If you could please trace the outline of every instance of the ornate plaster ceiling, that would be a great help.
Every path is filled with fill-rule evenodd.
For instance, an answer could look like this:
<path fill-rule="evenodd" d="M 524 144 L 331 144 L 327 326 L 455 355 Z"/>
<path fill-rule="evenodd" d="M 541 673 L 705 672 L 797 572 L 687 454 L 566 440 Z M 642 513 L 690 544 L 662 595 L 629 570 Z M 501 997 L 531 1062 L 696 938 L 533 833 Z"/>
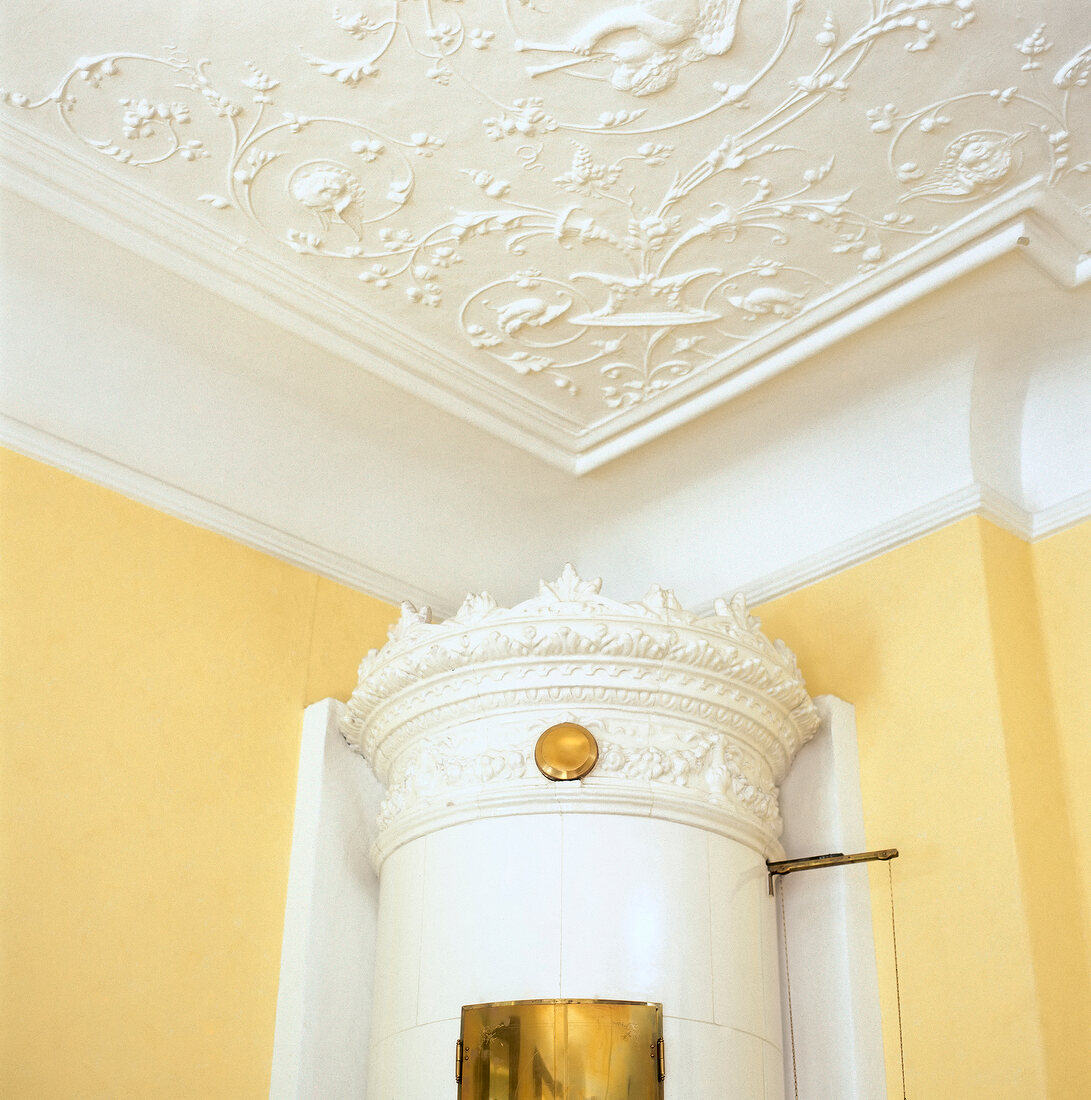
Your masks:
<path fill-rule="evenodd" d="M 168 7 L 134 14 L 129 6 L 69 3 L 8 12 L 10 44 L 0 91 L 9 179 L 30 198 L 53 205 L 340 352 L 361 365 L 574 472 L 586 470 L 713 406 L 928 289 L 1012 247 L 1024 247 L 1063 282 L 1076 284 L 1091 270 L 1091 55 L 1082 3 L 1040 2 L 1031 15 L 1009 0 L 603 0 L 375 0 L 337 11 L 316 4 Z"/>

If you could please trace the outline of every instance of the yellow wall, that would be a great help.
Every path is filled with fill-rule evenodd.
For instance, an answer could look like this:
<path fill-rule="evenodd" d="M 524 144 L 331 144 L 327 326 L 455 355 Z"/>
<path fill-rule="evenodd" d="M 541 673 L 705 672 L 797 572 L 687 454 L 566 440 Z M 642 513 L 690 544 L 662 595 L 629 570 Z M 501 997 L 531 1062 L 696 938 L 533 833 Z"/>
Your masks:
<path fill-rule="evenodd" d="M 1091 944 L 1091 814 L 1086 807 L 1091 787 L 1091 521 L 1033 545 L 1032 551 L 1039 598 L 1039 610 L 1053 700 L 1060 760 L 1066 782 L 1065 793 L 1074 830 L 1068 874 L 1079 879 L 1082 888 L 1084 941 Z"/>
<path fill-rule="evenodd" d="M 359 657 L 383 640 L 393 608 L 29 460 L 0 451 L 0 703 L 4 725 L 0 778 L 1 1096 L 17 1098 L 247 1098 L 267 1094 L 301 709 L 314 699 L 350 694 Z M 1091 818 L 1081 802 L 1091 783 L 1091 522 L 1030 546 L 982 521 L 969 519 L 760 608 L 766 629 L 794 647 L 813 693 L 835 693 L 856 703 L 868 844 L 901 848 L 895 870 L 909 1096 L 1022 1100 L 1083 1098 L 1091 1077 L 1091 984 L 1088 980 Z M 874 898 L 891 1096 L 900 1094 L 885 874 L 877 871 Z"/>
<path fill-rule="evenodd" d="M 1091 1076 L 1091 1003 L 1088 978 L 1087 893 L 1088 815 L 1076 798 L 1089 773 L 1088 621 L 1091 616 L 1090 523 L 1031 547 L 982 520 L 969 519 L 760 608 L 766 631 L 782 638 L 796 651 L 812 693 L 833 693 L 856 703 L 865 819 L 869 846 L 900 848 L 895 874 L 908 1094 L 1022 1100 L 1085 1097 Z M 872 877 L 890 1095 L 901 1095 L 885 872 Z"/>
<path fill-rule="evenodd" d="M 0 450 L 0 707 L 4 722 L 0 801 L 0 1029 L 0 1095 L 20 1100 L 87 1098 L 246 1098 L 267 1095 L 302 707 L 320 697 L 349 695 L 360 656 L 383 640 L 394 611 L 389 606 L 22 457 Z"/>
<path fill-rule="evenodd" d="M 1085 1098 L 1091 1091 L 1091 995 L 1091 811 L 1087 808 L 1091 782 L 1091 521 L 1035 544 L 1031 550 L 1038 600 L 1039 619 L 1053 706 L 1056 760 L 1064 782 L 1055 796 L 1067 808 L 1070 846 L 1057 852 L 1051 866 L 1062 886 L 1061 895 L 1066 909 L 1058 911 L 1050 927 L 1059 929 L 1064 922 L 1064 945 L 1072 944 L 1071 981 L 1083 990 L 1071 1031 L 1071 1045 L 1062 1021 L 1054 1021 L 1055 1042 L 1077 1052 L 1072 1061 L 1072 1092 L 1058 1094 Z M 1043 887 L 1046 908 L 1057 882 Z M 1059 957 L 1055 963 L 1058 969 L 1070 961 Z"/>

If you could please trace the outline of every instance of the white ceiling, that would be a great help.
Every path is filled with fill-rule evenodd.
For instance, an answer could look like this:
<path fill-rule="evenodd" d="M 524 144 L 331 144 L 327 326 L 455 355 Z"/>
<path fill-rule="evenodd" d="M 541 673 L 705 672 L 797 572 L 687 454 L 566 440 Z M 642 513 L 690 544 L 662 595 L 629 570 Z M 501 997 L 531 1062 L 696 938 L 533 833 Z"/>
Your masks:
<path fill-rule="evenodd" d="M 510 602 L 570 557 L 627 596 L 651 579 L 675 582 L 691 603 L 743 586 L 760 599 L 975 509 L 1033 535 L 1085 514 L 1091 483 L 1088 375 L 1091 305 L 1091 46 L 1082 4 L 991 0 L 896 3 L 665 0 L 567 5 L 541 0 L 382 0 L 333 15 L 325 5 L 31 5 L 15 0 L 4 8 L 0 117 L 4 185 L 5 435 L 8 443 L 389 598 L 402 593 L 452 606 L 466 589 L 487 586 Z"/>

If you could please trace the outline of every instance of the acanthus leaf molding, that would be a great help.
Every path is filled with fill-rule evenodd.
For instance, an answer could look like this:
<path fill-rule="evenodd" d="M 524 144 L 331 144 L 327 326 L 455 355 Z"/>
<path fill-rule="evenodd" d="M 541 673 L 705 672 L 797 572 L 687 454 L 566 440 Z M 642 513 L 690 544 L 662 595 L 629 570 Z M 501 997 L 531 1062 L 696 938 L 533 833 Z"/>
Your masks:
<path fill-rule="evenodd" d="M 640 602 L 623 603 L 602 595 L 600 580 L 583 580 L 570 564 L 556 581 L 541 583 L 538 595 L 506 609 L 485 593 L 469 595 L 454 616 L 439 623 L 407 603 L 385 646 L 366 655 L 340 726 L 347 740 L 369 760 L 386 788 L 375 851 L 377 861 L 426 827 L 490 812 L 554 812 L 560 798 L 570 811 L 647 813 L 690 823 L 701 821 L 762 851 L 775 851 L 780 828 L 776 789 L 796 752 L 818 727 L 818 717 L 791 652 L 764 636 L 741 596 L 718 603 L 712 616 L 686 611 L 671 590 L 654 585 Z M 600 764 L 570 792 L 560 792 L 533 768 L 534 742 L 543 729 L 561 720 L 583 723 L 600 741 Z"/>

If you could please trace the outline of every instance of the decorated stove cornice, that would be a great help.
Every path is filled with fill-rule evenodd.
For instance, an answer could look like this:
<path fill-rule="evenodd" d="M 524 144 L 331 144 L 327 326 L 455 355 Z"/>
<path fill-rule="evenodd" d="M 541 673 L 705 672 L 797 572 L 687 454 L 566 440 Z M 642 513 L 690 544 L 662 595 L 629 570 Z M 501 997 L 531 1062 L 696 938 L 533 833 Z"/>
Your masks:
<path fill-rule="evenodd" d="M 455 616 L 434 624 L 428 611 L 406 604 L 386 646 L 367 655 L 340 726 L 348 741 L 369 760 L 386 788 L 375 858 L 439 823 L 469 819 L 483 812 L 632 812 L 706 824 L 764 851 L 775 850 L 780 827 L 776 788 L 801 745 L 813 735 L 819 721 L 791 651 L 765 637 L 741 597 L 718 601 L 712 616 L 685 611 L 672 592 L 655 585 L 641 602 L 622 603 L 601 595 L 601 580 L 584 581 L 568 565 L 557 582 L 541 584 L 538 596 L 506 609 L 484 594 L 468 596 Z M 538 774 L 533 762 L 534 741 L 546 727 L 567 719 L 587 726 L 600 742 L 600 761 L 592 774 L 578 783 L 555 785 Z"/>
<path fill-rule="evenodd" d="M 80 59 L 44 94 L 0 88 L 8 117 L 22 117 L 53 158 L 89 154 L 136 203 L 178 210 L 206 249 L 242 252 L 237 277 L 340 334 L 369 328 L 389 339 L 388 364 L 375 362 L 376 339 L 359 341 L 370 367 L 440 401 L 447 395 L 484 424 L 575 468 L 630 446 L 779 368 L 770 357 L 890 288 L 932 269 L 947 279 L 967 265 L 938 270 L 940 260 L 1000 231 L 1042 248 L 1020 219 L 1031 208 L 1048 211 L 1075 273 L 1090 246 L 1091 55 L 1076 5 L 1043 4 L 1051 22 L 1028 23 L 1001 0 L 783 0 L 667 0 L 559 5 L 537 0 L 375 0 L 358 12 L 303 13 L 309 30 L 294 59 L 264 25 L 251 36 L 241 8 L 238 41 L 192 42 L 192 53 L 123 49 Z M 87 175 L 73 190 L 89 194 L 102 184 Z"/>

